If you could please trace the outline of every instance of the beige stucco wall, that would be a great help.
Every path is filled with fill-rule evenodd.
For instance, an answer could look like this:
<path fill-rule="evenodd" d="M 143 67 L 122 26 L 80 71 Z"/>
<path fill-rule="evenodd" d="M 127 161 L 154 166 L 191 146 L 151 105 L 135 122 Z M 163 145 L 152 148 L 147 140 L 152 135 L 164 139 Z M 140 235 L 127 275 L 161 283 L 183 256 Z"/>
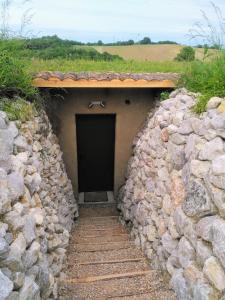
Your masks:
<path fill-rule="evenodd" d="M 154 107 L 154 95 L 153 90 L 147 89 L 69 89 L 64 101 L 58 106 L 57 114 L 60 121 L 60 129 L 59 136 L 61 147 L 63 151 L 64 159 L 69 177 L 72 181 L 75 193 L 76 195 L 78 191 L 77 148 L 76 141 L 76 133 L 75 114 L 94 114 L 98 113 L 109 114 L 116 114 L 116 131 L 115 154 L 115 165 L 114 192 L 116 194 L 120 186 L 124 183 L 125 179 L 124 175 L 126 170 L 127 164 L 132 152 L 132 143 L 135 136 L 145 120 L 150 109 Z M 104 108 L 96 107 L 89 110 L 88 105 L 91 101 L 98 101 L 100 100 L 106 102 L 106 107 Z M 125 104 L 126 99 L 131 101 L 130 105 Z"/>

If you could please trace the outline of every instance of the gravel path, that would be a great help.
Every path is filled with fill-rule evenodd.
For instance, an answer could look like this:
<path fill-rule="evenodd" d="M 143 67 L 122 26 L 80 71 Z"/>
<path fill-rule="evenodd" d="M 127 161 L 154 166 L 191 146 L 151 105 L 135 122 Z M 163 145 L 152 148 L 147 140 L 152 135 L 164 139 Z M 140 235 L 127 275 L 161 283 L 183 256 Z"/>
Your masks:
<path fill-rule="evenodd" d="M 151 300 L 155 299 L 160 300 L 176 300 L 174 293 L 169 288 L 168 277 L 160 272 L 149 268 L 148 262 L 141 251 L 134 244 L 129 235 L 119 222 L 118 217 L 118 213 L 114 207 L 93 208 L 85 207 L 80 210 L 81 216 L 73 231 L 68 250 L 68 264 L 65 269 L 66 277 L 60 283 L 60 300 L 104 300 L 108 299 L 119 300 Z"/>

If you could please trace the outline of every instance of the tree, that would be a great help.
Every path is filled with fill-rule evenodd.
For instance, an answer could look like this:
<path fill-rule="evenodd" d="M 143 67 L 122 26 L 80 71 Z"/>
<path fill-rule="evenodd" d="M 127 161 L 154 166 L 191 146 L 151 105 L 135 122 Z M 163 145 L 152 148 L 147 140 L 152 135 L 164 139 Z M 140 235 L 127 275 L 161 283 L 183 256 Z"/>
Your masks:
<path fill-rule="evenodd" d="M 100 39 L 97 43 L 98 46 L 102 46 L 103 44 L 103 43 Z"/>
<path fill-rule="evenodd" d="M 177 61 L 194 61 L 195 59 L 195 51 L 192 47 L 188 46 L 184 47 L 183 47 L 178 54 L 175 59 Z"/>
<path fill-rule="evenodd" d="M 151 44 L 152 43 L 150 38 L 148 37 L 144 37 L 139 43 L 143 45 Z"/>

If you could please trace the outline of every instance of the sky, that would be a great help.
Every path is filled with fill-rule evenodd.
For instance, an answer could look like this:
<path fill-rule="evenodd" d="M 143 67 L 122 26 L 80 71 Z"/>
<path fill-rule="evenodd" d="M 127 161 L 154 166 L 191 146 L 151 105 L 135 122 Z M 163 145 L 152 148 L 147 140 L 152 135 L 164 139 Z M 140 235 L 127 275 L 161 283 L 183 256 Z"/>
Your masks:
<path fill-rule="evenodd" d="M 202 15 L 201 10 L 205 11 L 212 22 L 216 21 L 215 14 L 209 0 L 102 0 L 66 0 L 62 1 L 50 0 L 33 0 L 24 6 L 18 5 L 19 1 L 14 0 L 14 5 L 10 13 L 11 23 L 12 27 L 18 27 L 22 13 L 27 8 L 31 8 L 33 16 L 30 28 L 33 35 L 38 36 L 56 34 L 62 38 L 77 40 L 84 42 L 92 42 L 100 40 L 107 42 L 114 42 L 120 40 L 134 39 L 136 41 L 141 39 L 145 36 L 149 36 L 153 41 L 164 40 L 173 40 L 180 43 L 186 44 L 191 43 L 187 36 L 189 29 L 191 29 L 195 23 L 202 20 Z M 225 17 L 225 0 L 215 0 L 214 3 L 219 7 Z"/>

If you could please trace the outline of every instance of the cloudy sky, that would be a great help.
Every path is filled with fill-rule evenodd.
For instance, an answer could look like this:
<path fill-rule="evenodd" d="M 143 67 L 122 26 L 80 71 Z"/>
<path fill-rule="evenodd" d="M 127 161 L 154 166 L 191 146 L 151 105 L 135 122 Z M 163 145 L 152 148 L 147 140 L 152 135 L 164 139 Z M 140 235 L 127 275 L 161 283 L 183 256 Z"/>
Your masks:
<path fill-rule="evenodd" d="M 62 1 L 48 0 L 33 0 L 26 7 L 32 7 L 34 15 L 32 22 L 32 30 L 35 35 L 49 35 L 56 34 L 63 38 L 67 38 L 86 42 L 91 41 L 103 40 L 105 42 L 129 39 L 139 40 L 145 36 L 149 36 L 153 41 L 162 40 L 173 40 L 183 43 L 188 43 L 188 39 L 186 35 L 195 22 L 202 20 L 201 10 L 205 11 L 207 15 L 213 21 L 217 21 L 209 0 L 164 0 L 160 1 L 154 0 L 66 0 Z M 11 22 L 13 26 L 18 25 L 22 9 L 15 5 L 11 13 Z M 225 16 L 225 0 L 215 0 L 214 3 L 219 6 Z"/>

